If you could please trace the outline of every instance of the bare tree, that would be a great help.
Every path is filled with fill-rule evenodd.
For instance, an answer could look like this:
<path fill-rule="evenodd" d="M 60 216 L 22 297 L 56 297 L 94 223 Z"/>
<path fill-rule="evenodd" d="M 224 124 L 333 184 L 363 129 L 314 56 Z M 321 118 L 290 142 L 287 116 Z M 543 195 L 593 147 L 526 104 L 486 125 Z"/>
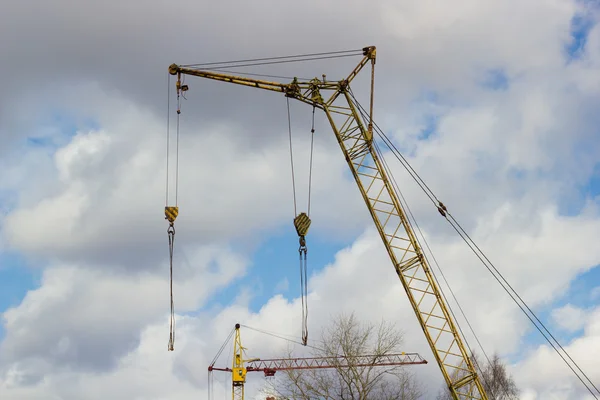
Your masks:
<path fill-rule="evenodd" d="M 518 400 L 519 390 L 512 377 L 507 371 L 505 365 L 497 354 L 494 354 L 489 361 L 489 363 L 483 363 L 476 354 L 472 354 L 471 358 L 479 373 L 486 393 L 489 400 Z M 437 400 L 452 400 L 452 396 L 447 388 L 443 388 L 438 395 Z"/>
<path fill-rule="evenodd" d="M 317 399 L 322 400 L 364 400 L 368 399 L 393 400 L 415 400 L 421 395 L 422 389 L 412 373 L 404 366 L 352 366 L 352 360 L 361 355 L 374 355 L 373 363 L 376 363 L 378 357 L 401 352 L 399 348 L 403 341 L 403 335 L 391 324 L 383 322 L 378 325 L 368 324 L 360 324 L 353 314 L 349 316 L 340 316 L 333 320 L 332 325 L 321 332 L 322 342 L 318 349 L 313 350 L 312 357 L 345 356 L 349 367 L 340 365 L 330 369 L 319 369 L 280 371 L 264 391 L 270 398 L 281 400 Z"/>

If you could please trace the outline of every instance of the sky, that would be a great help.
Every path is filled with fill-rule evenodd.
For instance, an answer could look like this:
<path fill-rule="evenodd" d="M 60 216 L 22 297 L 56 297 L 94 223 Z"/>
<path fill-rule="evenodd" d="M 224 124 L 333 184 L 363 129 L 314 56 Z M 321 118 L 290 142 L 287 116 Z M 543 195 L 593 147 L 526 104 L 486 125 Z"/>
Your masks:
<path fill-rule="evenodd" d="M 165 198 L 168 65 L 186 64 L 377 47 L 374 118 L 400 151 L 596 385 L 600 388 L 600 365 L 592 355 L 600 353 L 600 137 L 600 32 L 598 3 L 584 0 L 330 1 L 307 1 L 300 7 L 277 1 L 232 2 L 182 1 L 175 5 L 160 0 L 84 2 L 30 0 L 5 4 L 0 15 L 0 50 L 7 67 L 0 77 L 0 339 L 0 398 L 13 400 L 192 399 L 207 397 L 207 367 L 235 323 L 299 339 L 301 331 L 298 242 L 295 232 L 286 102 L 279 94 L 190 77 L 181 116 L 174 291 L 177 318 L 175 352 L 168 352 L 169 276 Z M 409 368 L 433 395 L 442 384 L 441 375 L 326 119 L 316 116 L 310 231 L 308 237 L 309 340 L 315 340 L 333 316 L 352 312 L 364 322 L 391 321 L 403 331 L 405 351 L 420 353 L 430 364 Z M 499 353 L 515 378 L 523 400 L 575 400 L 592 398 L 431 204 L 392 154 L 384 155 L 445 276 L 487 353 Z M 306 205 L 310 140 L 311 108 L 290 102 L 299 209 Z M 308 63 L 294 63 L 251 71 L 276 75 L 341 79 L 356 66 L 357 57 Z M 291 343 L 244 329 L 244 342 L 250 355 L 262 358 L 284 356 Z M 361 72 L 352 86 L 362 104 L 368 103 L 368 71 Z M 258 399 L 263 376 L 249 376 L 246 397 Z M 230 376 L 215 376 L 216 397 L 229 395 Z M 229 365 L 227 348 L 218 364 Z M 295 345 L 297 355 L 308 350 Z"/>

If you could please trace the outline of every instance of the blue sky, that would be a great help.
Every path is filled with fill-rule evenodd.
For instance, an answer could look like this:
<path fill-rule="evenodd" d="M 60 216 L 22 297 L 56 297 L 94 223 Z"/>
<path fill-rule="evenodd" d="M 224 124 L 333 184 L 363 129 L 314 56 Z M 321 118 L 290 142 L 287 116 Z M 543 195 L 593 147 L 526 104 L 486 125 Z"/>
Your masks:
<path fill-rule="evenodd" d="M 571 30 L 572 41 L 566 45 L 566 51 L 569 56 L 569 62 L 579 58 L 584 52 L 587 41 L 587 37 L 590 30 L 594 25 L 594 21 L 590 15 L 586 15 L 578 14 L 572 19 Z"/>
<path fill-rule="evenodd" d="M 216 294 L 211 300 L 209 306 L 218 304 L 224 306 L 232 302 L 243 289 L 250 289 L 252 296 L 249 305 L 250 311 L 257 312 L 273 295 L 280 294 L 291 300 L 299 296 L 300 292 L 299 260 L 298 249 L 298 238 L 291 221 L 289 227 L 279 235 L 269 237 L 255 252 L 252 263 L 245 276 L 241 278 L 225 289 Z M 321 270 L 334 260 L 335 253 L 343 247 L 338 240 L 327 240 L 320 235 L 311 235 L 309 231 L 307 238 L 308 253 L 307 258 L 309 280 L 312 274 Z M 277 287 L 287 280 L 287 288 L 282 290 Z"/>
<path fill-rule="evenodd" d="M 17 253 L 11 252 L 0 253 L 0 311 L 3 311 L 11 307 L 18 306 L 26 294 L 28 290 L 35 288 L 39 285 L 40 270 L 36 270 L 29 265 L 24 258 Z M 4 326 L 0 324 L 0 341 L 4 335 Z"/>

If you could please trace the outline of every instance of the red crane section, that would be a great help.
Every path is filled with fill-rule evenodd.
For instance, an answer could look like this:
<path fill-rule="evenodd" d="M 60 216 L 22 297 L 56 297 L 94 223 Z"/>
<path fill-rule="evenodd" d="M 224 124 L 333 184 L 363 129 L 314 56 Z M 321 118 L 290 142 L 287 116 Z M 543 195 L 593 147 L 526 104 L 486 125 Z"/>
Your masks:
<path fill-rule="evenodd" d="M 428 364 L 418 353 L 400 353 L 398 354 L 374 355 L 363 355 L 352 357 L 341 356 L 302 358 L 263 359 L 265 360 L 256 359 L 247 361 L 246 366 L 246 372 L 263 372 L 266 377 L 274 376 L 277 371 L 290 370 L 336 368 L 358 367 L 381 366 L 393 366 L 423 364 Z M 232 372 L 232 368 L 219 368 L 211 366 L 209 371 L 215 370 L 220 371 Z"/>

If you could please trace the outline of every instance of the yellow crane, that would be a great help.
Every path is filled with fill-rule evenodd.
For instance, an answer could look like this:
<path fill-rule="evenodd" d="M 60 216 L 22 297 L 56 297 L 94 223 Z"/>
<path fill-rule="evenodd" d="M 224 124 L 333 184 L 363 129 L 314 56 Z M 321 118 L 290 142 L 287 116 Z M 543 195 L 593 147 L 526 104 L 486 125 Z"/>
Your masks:
<path fill-rule="evenodd" d="M 282 93 L 288 98 L 295 99 L 319 109 L 324 112 L 371 215 L 391 260 L 451 394 L 454 399 L 488 399 L 486 393 L 449 310 L 411 226 L 384 164 L 373 141 L 374 76 L 376 59 L 376 46 L 362 48 L 361 60 L 345 79 L 335 81 L 317 78 L 306 80 L 295 78 L 289 83 L 276 82 L 201 69 L 193 66 L 169 65 L 169 74 L 177 76 L 176 88 L 178 96 L 190 88 L 182 83 L 182 74 Z M 371 64 L 370 101 L 368 110 L 360 106 L 349 85 L 363 68 Z M 178 209 L 166 207 L 166 215 L 171 225 Z M 447 208 L 440 202 L 437 208 L 443 216 Z"/>
<path fill-rule="evenodd" d="M 246 348 L 242 346 L 240 331 L 241 326 L 238 322 L 235 326 L 234 346 L 232 368 L 215 367 L 214 364 L 224 347 L 224 345 L 208 368 L 209 374 L 213 371 L 224 371 L 232 374 L 232 400 L 244 400 L 244 386 L 246 382 L 247 372 L 263 372 L 265 377 L 273 377 L 277 371 L 317 369 L 346 368 L 356 368 L 374 366 L 395 366 L 428 364 L 418 353 L 394 353 L 353 356 L 351 363 L 343 356 L 315 357 L 269 359 L 254 358 L 245 360 L 243 353 Z M 211 389 L 209 380 L 209 394 Z"/>

